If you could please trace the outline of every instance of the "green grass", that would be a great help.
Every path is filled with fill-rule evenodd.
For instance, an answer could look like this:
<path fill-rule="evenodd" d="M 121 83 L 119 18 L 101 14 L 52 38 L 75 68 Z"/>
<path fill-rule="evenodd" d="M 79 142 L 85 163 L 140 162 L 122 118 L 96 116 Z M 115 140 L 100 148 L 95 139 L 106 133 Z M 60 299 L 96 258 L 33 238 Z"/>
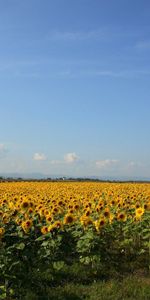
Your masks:
<path fill-rule="evenodd" d="M 20 289 L 18 285 L 18 291 L 17 296 L 5 298 L 5 300 L 150 300 L 150 280 L 149 271 L 144 269 L 140 269 L 135 271 L 132 275 L 129 273 L 117 272 L 113 269 L 109 268 L 109 273 L 96 272 L 87 266 L 80 265 L 76 263 L 68 267 L 67 264 L 63 269 L 56 271 L 52 273 L 50 269 L 44 270 L 39 272 L 35 269 L 31 276 L 27 278 L 26 286 L 21 287 Z M 0 294 L 0 299 L 2 299 Z"/>
<path fill-rule="evenodd" d="M 150 300 L 150 278 L 146 277 L 128 276 L 121 280 L 114 279 L 106 281 L 99 281 L 88 284 L 83 285 L 78 283 L 67 283 L 53 287 L 47 287 L 45 291 L 45 295 L 39 296 L 32 292 L 26 294 L 23 300 Z"/>

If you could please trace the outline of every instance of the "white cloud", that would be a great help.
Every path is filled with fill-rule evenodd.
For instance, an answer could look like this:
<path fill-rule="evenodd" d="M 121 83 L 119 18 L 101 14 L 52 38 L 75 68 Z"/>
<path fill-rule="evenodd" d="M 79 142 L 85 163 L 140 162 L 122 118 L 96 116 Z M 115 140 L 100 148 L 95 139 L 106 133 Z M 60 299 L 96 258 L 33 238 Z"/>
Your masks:
<path fill-rule="evenodd" d="M 46 160 L 46 158 L 45 154 L 41 153 L 35 153 L 33 157 L 34 160 L 38 161 L 42 161 Z"/>
<path fill-rule="evenodd" d="M 118 160 L 114 159 L 107 159 L 103 160 L 100 160 L 96 161 L 96 166 L 99 168 L 106 169 L 104 168 L 110 167 L 117 164 L 118 162 Z"/>
<path fill-rule="evenodd" d="M 0 143 L 0 151 L 2 151 L 2 152 L 6 150 L 6 146 L 2 143 Z"/>
<path fill-rule="evenodd" d="M 6 146 L 4 145 L 6 144 L 0 143 L 0 158 L 4 157 L 3 156 L 3 154 L 4 156 L 7 151 L 8 150 Z"/>
<path fill-rule="evenodd" d="M 127 168 L 130 169 L 142 167 L 144 165 L 140 162 L 131 161 L 127 164 Z"/>
<path fill-rule="evenodd" d="M 67 153 L 64 157 L 65 162 L 68 163 L 72 163 L 79 160 L 79 156 L 77 156 L 75 152 L 71 153 Z"/>

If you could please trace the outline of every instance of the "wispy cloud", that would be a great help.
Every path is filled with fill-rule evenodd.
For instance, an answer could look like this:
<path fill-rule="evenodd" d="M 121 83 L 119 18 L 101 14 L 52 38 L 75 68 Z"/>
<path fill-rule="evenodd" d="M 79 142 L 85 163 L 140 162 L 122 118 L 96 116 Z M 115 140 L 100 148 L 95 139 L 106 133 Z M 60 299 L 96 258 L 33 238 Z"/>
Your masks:
<path fill-rule="evenodd" d="M 133 39 L 142 38 L 143 32 L 144 30 L 149 32 L 149 28 L 139 29 L 134 28 L 132 31 L 131 28 L 112 26 L 101 26 L 103 27 L 99 27 L 87 30 L 52 30 L 47 34 L 45 38 L 46 40 L 57 41 L 82 41 L 95 40 L 109 42 L 109 43 L 115 40 L 119 42 L 121 38 L 122 39 L 124 40 L 127 39 L 131 38 Z"/>
<path fill-rule="evenodd" d="M 146 50 L 150 49 L 150 40 L 144 40 L 146 41 L 141 41 L 136 44 L 136 48 L 140 50 Z"/>
<path fill-rule="evenodd" d="M 107 159 L 103 160 L 100 160 L 96 161 L 96 167 L 101 168 L 99 169 L 103 169 L 111 167 L 117 164 L 118 164 L 119 160 L 115 159 Z"/>
<path fill-rule="evenodd" d="M 133 169 L 140 168 L 144 166 L 143 163 L 142 163 L 138 161 L 134 162 L 136 161 L 130 161 L 129 163 L 128 161 L 127 168 L 128 169 Z"/>
<path fill-rule="evenodd" d="M 6 148 L 5 144 L 1 143 L 0 144 L 0 152 L 5 152 L 7 148 Z"/>
<path fill-rule="evenodd" d="M 121 70 L 122 71 L 104 69 L 100 70 L 88 69 L 81 69 L 81 68 L 77 70 L 69 69 L 71 70 L 64 70 L 56 72 L 52 72 L 54 73 L 52 74 L 47 75 L 51 78 L 62 78 L 67 79 L 86 78 L 92 78 L 97 77 L 102 78 L 108 78 L 119 79 L 117 78 L 124 79 L 131 79 L 145 77 L 149 77 L 150 75 L 150 70 L 148 69 L 140 69 L 142 70 L 133 69 L 129 70 L 125 69 Z"/>
<path fill-rule="evenodd" d="M 40 161 L 45 161 L 47 159 L 45 155 L 46 154 L 40 153 L 35 153 L 33 156 L 33 160 Z"/>
<path fill-rule="evenodd" d="M 91 70 L 93 69 L 85 71 L 79 73 L 83 75 L 81 76 L 102 77 L 119 78 L 139 78 L 145 76 L 149 76 L 150 74 L 150 70 L 148 69 L 123 69 L 119 71 L 120 70 L 110 70 L 106 69 L 100 70 Z"/>
<path fill-rule="evenodd" d="M 126 68 L 126 66 L 121 66 L 111 67 L 111 63 L 108 68 L 108 63 L 105 59 L 102 66 L 101 60 L 82 60 L 65 58 L 65 59 L 47 59 L 43 57 L 39 59 L 34 58 L 30 60 L 21 60 L 17 59 L 12 61 L 0 61 L 0 76 L 3 77 L 21 78 L 37 80 L 40 78 L 51 79 L 65 79 L 88 78 L 94 78 L 94 77 L 98 78 L 126 79 L 130 79 L 146 77 L 150 77 L 150 71 L 149 67 L 141 68 L 136 68 L 132 67 Z M 149 44 L 147 42 L 147 47 L 150 46 L 150 41 Z"/>
<path fill-rule="evenodd" d="M 101 39 L 105 38 L 106 34 L 106 29 L 104 28 L 100 29 L 98 29 L 86 31 L 60 31 L 54 30 L 56 31 L 52 31 L 47 35 L 47 39 L 49 40 L 64 41 L 82 41 L 94 39 Z"/>
<path fill-rule="evenodd" d="M 8 151 L 8 150 L 7 146 L 3 143 L 0 143 L 0 158 L 3 158 Z"/>

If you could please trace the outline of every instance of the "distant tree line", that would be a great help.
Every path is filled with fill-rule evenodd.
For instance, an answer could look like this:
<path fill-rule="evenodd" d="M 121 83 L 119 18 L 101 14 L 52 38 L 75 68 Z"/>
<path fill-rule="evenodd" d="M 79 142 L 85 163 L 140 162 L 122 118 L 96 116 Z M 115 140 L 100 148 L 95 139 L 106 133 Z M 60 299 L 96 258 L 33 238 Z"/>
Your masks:
<path fill-rule="evenodd" d="M 38 178 L 40 179 L 32 178 L 26 178 L 26 179 L 21 177 L 15 178 L 17 177 L 6 177 L 0 176 L 0 182 L 22 182 L 26 181 L 31 182 L 65 182 L 76 182 L 74 181 L 83 182 L 87 181 L 90 182 L 107 182 L 114 183 L 112 182 L 121 183 L 125 183 L 123 182 L 130 183 L 150 183 L 150 182 L 148 179 L 147 181 L 145 180 L 141 181 L 143 180 L 116 180 L 104 179 L 94 178 L 76 177 L 62 177 L 50 178 L 52 177 L 44 178 Z"/>

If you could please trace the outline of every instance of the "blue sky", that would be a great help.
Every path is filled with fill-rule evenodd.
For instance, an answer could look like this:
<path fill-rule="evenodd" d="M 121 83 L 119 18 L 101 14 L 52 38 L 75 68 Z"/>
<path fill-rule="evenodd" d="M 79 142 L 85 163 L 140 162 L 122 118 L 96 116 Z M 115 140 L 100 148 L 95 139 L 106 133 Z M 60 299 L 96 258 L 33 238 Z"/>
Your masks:
<path fill-rule="evenodd" d="M 109 176 L 118 177 L 125 176 L 130 177 L 137 176 L 150 177 L 150 80 L 150 0 L 144 0 L 36 0 L 0 0 L 0 7 L 0 163 L 0 173 L 9 172 L 40 172 L 44 174 L 82 176 Z"/>

